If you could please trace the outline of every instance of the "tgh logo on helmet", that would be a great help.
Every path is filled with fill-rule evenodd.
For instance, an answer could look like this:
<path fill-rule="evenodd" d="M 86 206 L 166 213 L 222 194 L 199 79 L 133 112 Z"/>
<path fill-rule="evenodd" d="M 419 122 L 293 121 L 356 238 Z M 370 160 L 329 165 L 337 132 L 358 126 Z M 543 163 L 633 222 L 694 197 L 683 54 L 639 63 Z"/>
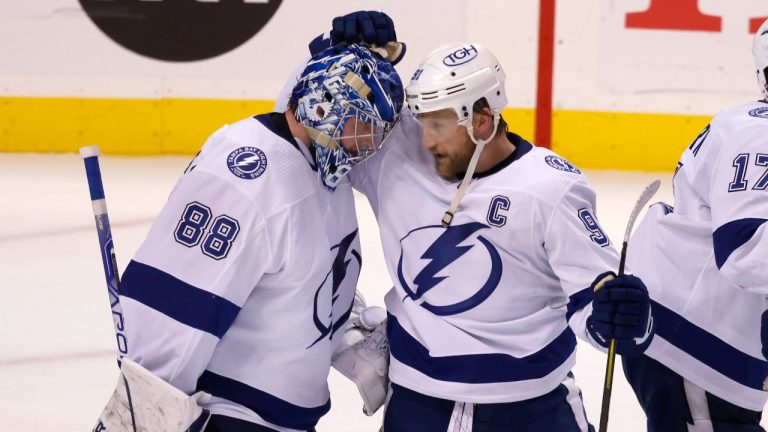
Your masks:
<path fill-rule="evenodd" d="M 457 66 L 468 62 L 477 57 L 478 53 L 477 49 L 472 45 L 468 45 L 470 46 L 463 47 L 446 56 L 443 60 L 443 64 L 450 67 L 453 66 Z"/>
<path fill-rule="evenodd" d="M 207 59 L 223 54 L 241 45 L 261 30 L 272 17 L 283 0 L 144 0 L 79 0 L 80 4 L 99 29 L 119 45 L 141 55 L 164 61 L 191 61 Z"/>

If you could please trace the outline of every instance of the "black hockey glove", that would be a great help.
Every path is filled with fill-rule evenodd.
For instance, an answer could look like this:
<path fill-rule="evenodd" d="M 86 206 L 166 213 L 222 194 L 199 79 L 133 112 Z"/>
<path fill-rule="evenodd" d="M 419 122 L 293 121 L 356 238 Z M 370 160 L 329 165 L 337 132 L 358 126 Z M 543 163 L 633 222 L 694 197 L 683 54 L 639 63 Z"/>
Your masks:
<path fill-rule="evenodd" d="M 611 339 L 616 339 L 616 353 L 625 356 L 640 356 L 650 344 L 654 333 L 653 320 L 649 295 L 644 283 L 638 278 L 632 275 L 624 275 L 613 278 L 597 289 L 592 302 L 593 310 L 586 322 L 588 332 L 596 342 L 605 348 L 609 347 Z M 603 274 L 596 279 L 595 284 L 607 275 Z"/>
<path fill-rule="evenodd" d="M 768 360 L 768 310 L 763 312 L 761 319 L 761 330 L 760 335 L 761 333 L 762 353 L 764 358 Z"/>
<path fill-rule="evenodd" d="M 405 54 L 406 48 L 404 43 L 398 42 L 393 21 L 386 13 L 374 11 L 357 11 L 333 19 L 329 40 L 322 35 L 313 40 L 309 45 L 310 53 L 314 55 L 330 46 L 338 44 L 360 44 L 366 47 L 394 65 L 398 63 Z"/>
<path fill-rule="evenodd" d="M 357 11 L 343 16 L 334 18 L 332 22 L 332 28 L 330 35 L 332 44 L 344 43 L 360 43 L 371 45 L 383 46 L 390 42 L 396 42 L 397 38 L 393 21 L 388 15 L 382 12 L 372 11 Z"/>

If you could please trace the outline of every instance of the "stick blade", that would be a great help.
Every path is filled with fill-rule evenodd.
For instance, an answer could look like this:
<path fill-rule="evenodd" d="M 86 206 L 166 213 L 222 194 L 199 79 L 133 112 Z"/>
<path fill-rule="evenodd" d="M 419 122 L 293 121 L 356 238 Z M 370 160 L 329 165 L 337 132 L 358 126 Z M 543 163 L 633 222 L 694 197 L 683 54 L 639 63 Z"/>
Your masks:
<path fill-rule="evenodd" d="M 623 241 L 627 242 L 629 238 L 636 219 L 640 212 L 647 204 L 659 189 L 661 182 L 657 179 L 647 185 L 639 197 L 632 211 L 628 222 Z"/>

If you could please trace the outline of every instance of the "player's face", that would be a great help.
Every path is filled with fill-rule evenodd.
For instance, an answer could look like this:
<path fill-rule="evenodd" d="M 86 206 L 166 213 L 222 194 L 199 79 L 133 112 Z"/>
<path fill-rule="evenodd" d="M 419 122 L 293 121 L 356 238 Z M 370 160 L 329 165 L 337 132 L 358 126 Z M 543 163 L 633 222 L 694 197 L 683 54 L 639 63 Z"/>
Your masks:
<path fill-rule="evenodd" d="M 373 126 L 357 118 L 351 118 L 346 123 L 342 132 L 341 139 L 341 144 L 349 155 L 356 156 L 374 150 Z"/>
<path fill-rule="evenodd" d="M 462 173 L 466 171 L 474 151 L 474 144 L 470 139 L 465 127 L 459 125 L 456 113 L 450 109 L 445 109 L 439 111 L 417 115 L 418 120 L 422 126 L 422 147 L 431 152 L 435 160 L 436 169 L 441 177 L 451 180 L 456 179 Z"/>
<path fill-rule="evenodd" d="M 347 154 L 347 157 L 356 162 L 359 162 L 370 156 L 377 150 L 381 148 L 388 133 L 391 128 L 391 124 L 384 122 L 376 122 L 365 115 L 356 114 L 359 116 L 350 117 L 346 122 L 343 129 L 337 138 Z"/>

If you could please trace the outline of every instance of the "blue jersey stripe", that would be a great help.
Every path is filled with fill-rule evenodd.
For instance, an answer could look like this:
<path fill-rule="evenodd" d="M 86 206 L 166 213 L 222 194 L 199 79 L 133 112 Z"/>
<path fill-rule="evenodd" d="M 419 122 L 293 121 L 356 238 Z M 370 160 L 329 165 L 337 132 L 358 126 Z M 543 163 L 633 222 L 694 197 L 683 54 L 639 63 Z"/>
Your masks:
<path fill-rule="evenodd" d="M 740 351 L 712 334 L 690 322 L 673 311 L 652 300 L 653 315 L 655 322 L 655 332 L 674 346 L 692 356 L 723 375 L 745 386 L 759 390 L 763 388 L 763 381 L 768 374 L 768 362 L 751 356 Z"/>
<path fill-rule="evenodd" d="M 316 425 L 320 418 L 330 410 L 331 403 L 330 399 L 323 405 L 309 408 L 296 405 L 265 392 L 233 379 L 205 370 L 197 382 L 197 389 L 242 405 L 252 410 L 265 420 L 279 426 L 301 430 L 310 430 Z M 285 385 L 293 385 L 288 381 Z"/>
<path fill-rule="evenodd" d="M 238 306 L 223 298 L 179 280 L 171 275 L 153 267 L 136 261 L 131 261 L 126 269 L 120 287 L 120 295 L 131 298 L 186 325 L 200 330 L 221 338 L 233 322 L 240 310 Z"/>
<path fill-rule="evenodd" d="M 766 219 L 752 218 L 746 218 L 729 222 L 716 229 L 713 234 L 713 240 L 716 264 L 718 268 L 721 268 L 732 253 L 751 239 L 754 234 L 761 225 L 766 222 Z"/>
<path fill-rule="evenodd" d="M 476 384 L 510 382 L 542 378 L 563 364 L 574 351 L 576 346 L 575 336 L 570 328 L 566 328 L 558 337 L 541 350 L 526 357 L 518 358 L 505 354 L 497 353 L 431 357 L 427 348 L 405 331 L 394 316 L 388 315 L 387 330 L 391 353 L 399 361 L 434 379 L 445 381 Z"/>
<path fill-rule="evenodd" d="M 580 291 L 569 297 L 569 302 L 567 305 L 566 319 L 569 320 L 574 313 L 591 303 L 594 297 L 594 291 L 592 287 L 590 287 Z"/>

